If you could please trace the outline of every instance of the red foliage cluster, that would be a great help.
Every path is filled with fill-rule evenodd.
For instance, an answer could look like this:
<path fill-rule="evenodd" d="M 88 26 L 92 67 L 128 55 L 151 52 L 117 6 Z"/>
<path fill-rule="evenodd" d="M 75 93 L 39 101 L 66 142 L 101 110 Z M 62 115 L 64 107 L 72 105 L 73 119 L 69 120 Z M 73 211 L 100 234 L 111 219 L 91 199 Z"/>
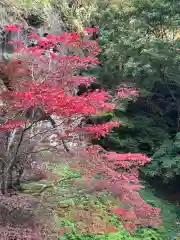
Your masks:
<path fill-rule="evenodd" d="M 80 163 L 81 168 L 86 171 L 88 169 L 90 170 L 86 174 L 85 181 L 91 191 L 101 191 L 105 190 L 109 191 L 116 197 L 121 200 L 119 201 L 124 205 L 125 209 L 119 208 L 117 207 L 111 210 L 118 215 L 120 219 L 126 222 L 125 226 L 128 228 L 133 225 L 134 230 L 136 225 L 157 227 L 162 222 L 159 216 L 160 212 L 160 208 L 154 208 L 150 205 L 146 203 L 140 195 L 138 191 L 144 187 L 140 184 L 139 175 L 138 167 L 144 165 L 150 161 L 150 158 L 142 154 L 119 154 L 110 152 L 106 152 L 98 146 L 91 146 L 84 155 L 84 161 Z M 99 175 L 99 173 L 104 178 L 99 180 L 95 179 L 92 179 L 92 176 Z"/>
<path fill-rule="evenodd" d="M 139 91 L 136 89 L 129 88 L 125 87 L 119 87 L 117 90 L 117 96 L 122 99 L 125 98 L 125 99 L 129 98 L 136 97 L 139 95 Z"/>
<path fill-rule="evenodd" d="M 97 139 L 106 135 L 111 131 L 113 127 L 119 127 L 120 123 L 118 122 L 107 122 L 109 123 L 99 124 L 95 124 L 91 126 L 87 127 L 84 128 L 84 130 L 89 134 L 87 135 L 91 135 Z"/>
<path fill-rule="evenodd" d="M 8 110 L 13 107 L 13 111 L 22 111 L 26 110 L 30 107 L 40 106 L 49 115 L 55 115 L 61 118 L 69 119 L 70 131 L 66 131 L 68 140 L 70 136 L 69 133 L 85 134 L 87 140 L 87 135 L 97 137 L 104 136 L 110 132 L 113 127 L 118 127 L 119 123 L 115 122 L 98 125 L 89 126 L 84 129 L 78 129 L 73 124 L 73 118 L 77 118 L 77 116 L 90 116 L 100 111 L 108 110 L 112 110 L 115 106 L 109 93 L 103 90 L 87 94 L 86 96 L 77 96 L 73 93 L 79 83 L 90 83 L 94 81 L 94 78 L 88 78 L 77 74 L 78 70 L 82 69 L 86 69 L 99 63 L 97 56 L 100 51 L 98 47 L 97 41 L 92 41 L 84 42 L 81 36 L 75 33 L 64 33 L 59 36 L 52 36 L 42 37 L 37 34 L 32 32 L 29 36 L 33 39 L 38 40 L 39 44 L 38 46 L 27 48 L 22 42 L 15 53 L 21 54 L 22 61 L 25 63 L 25 67 L 28 73 L 27 76 L 23 75 L 23 79 L 17 85 L 12 92 L 1 95 L 1 99 L 5 102 Z M 118 208 L 115 211 L 120 218 L 128 222 L 129 225 L 124 225 L 127 229 L 131 228 L 134 229 L 136 224 L 142 224 L 154 226 L 160 223 L 159 210 L 148 205 L 141 197 L 138 192 L 142 187 L 139 180 L 138 168 L 151 160 L 142 154 L 119 154 L 111 152 L 107 152 L 99 146 L 95 146 L 91 145 L 90 147 L 83 147 L 74 152 L 74 156 L 81 160 L 78 166 L 83 169 L 86 177 L 87 183 L 92 190 L 109 190 L 127 206 L 129 210 L 125 210 Z M 86 57 L 74 56 L 70 56 L 64 53 L 67 47 L 74 47 L 82 49 L 86 49 L 88 53 Z M 116 97 L 122 98 L 137 94 L 136 90 L 129 90 L 124 88 L 118 89 L 118 93 Z M 2 128 L 10 129 L 21 125 L 21 123 L 13 122 L 8 121 Z M 14 31 L 19 31 L 21 27 L 14 26 L 8 26 L 3 30 Z M 51 51 L 52 44 L 55 44 L 62 54 L 57 54 Z M 104 175 L 103 180 L 94 180 L 93 176 L 100 173 Z M 90 32 L 97 31 L 89 28 L 84 30 Z M 62 140 L 67 136 L 63 133 Z M 31 76 L 28 75 L 31 71 Z"/>
<path fill-rule="evenodd" d="M 14 121 L 10 120 L 8 121 L 4 124 L 0 126 L 0 130 L 10 130 L 20 127 L 24 126 L 25 122 L 23 121 Z"/>

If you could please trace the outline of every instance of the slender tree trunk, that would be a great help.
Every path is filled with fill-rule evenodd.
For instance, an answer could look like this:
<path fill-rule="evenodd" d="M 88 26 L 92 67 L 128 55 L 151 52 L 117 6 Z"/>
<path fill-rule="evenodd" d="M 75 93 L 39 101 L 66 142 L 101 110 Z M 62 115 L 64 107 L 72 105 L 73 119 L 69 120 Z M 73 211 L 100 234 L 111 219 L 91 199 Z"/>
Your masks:
<path fill-rule="evenodd" d="M 1 164 L 1 190 L 2 194 L 5 194 L 5 180 L 4 176 L 5 170 L 5 166 L 4 159 L 0 160 L 2 161 Z"/>

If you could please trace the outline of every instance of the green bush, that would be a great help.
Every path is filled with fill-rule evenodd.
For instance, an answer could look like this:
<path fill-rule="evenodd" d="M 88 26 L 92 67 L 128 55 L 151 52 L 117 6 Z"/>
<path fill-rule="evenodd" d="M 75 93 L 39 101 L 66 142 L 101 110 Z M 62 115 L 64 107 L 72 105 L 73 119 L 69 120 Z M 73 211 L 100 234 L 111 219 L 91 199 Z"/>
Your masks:
<path fill-rule="evenodd" d="M 64 236 L 66 237 L 62 237 L 58 239 L 60 240 L 163 240 L 163 239 L 160 234 L 153 230 L 149 229 L 143 229 L 145 230 L 141 230 L 138 234 L 134 235 L 131 235 L 124 230 L 122 230 L 116 233 L 111 233 L 106 235 L 94 236 L 87 236 L 75 233 L 69 233 Z"/>
<path fill-rule="evenodd" d="M 177 180 L 175 179 L 180 176 L 180 155 L 179 157 L 180 149 L 180 133 L 177 133 L 174 139 L 175 140 L 166 140 L 154 154 L 151 163 L 142 171 L 144 172 L 146 176 L 153 177 L 159 177 L 164 183 L 168 183 L 173 180 Z"/>

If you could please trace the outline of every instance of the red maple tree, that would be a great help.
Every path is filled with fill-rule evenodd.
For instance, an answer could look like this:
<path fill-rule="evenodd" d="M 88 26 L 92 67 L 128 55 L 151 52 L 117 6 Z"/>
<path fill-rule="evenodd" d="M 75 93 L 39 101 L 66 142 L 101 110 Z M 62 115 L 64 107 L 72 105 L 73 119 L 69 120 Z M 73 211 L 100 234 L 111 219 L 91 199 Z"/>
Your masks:
<path fill-rule="evenodd" d="M 94 145 L 90 142 L 91 137 L 96 138 L 107 135 L 113 128 L 119 126 L 120 122 L 111 122 L 104 124 L 91 125 L 80 127 L 76 124 L 76 121 L 85 117 L 94 115 L 102 111 L 109 111 L 115 108 L 115 100 L 133 95 L 137 95 L 137 91 L 124 88 L 119 88 L 116 96 L 112 96 L 106 91 L 102 89 L 79 96 L 76 95 L 77 86 L 83 82 L 88 85 L 95 81 L 95 78 L 80 75 L 79 71 L 83 69 L 87 69 L 99 63 L 98 56 L 100 51 L 97 41 L 84 41 L 82 37 L 76 33 L 64 33 L 59 36 L 54 36 L 48 35 L 44 38 L 32 31 L 29 35 L 29 39 L 35 40 L 39 43 L 32 47 L 27 47 L 23 42 L 19 41 L 9 42 L 12 44 L 19 44 L 15 52 L 12 59 L 7 66 L 1 70 L 12 74 L 11 89 L 6 89 L 1 91 L 2 110 L 6 111 L 6 121 L 0 126 L 1 130 L 10 132 L 17 128 L 30 129 L 34 123 L 44 120 L 50 120 L 54 128 L 56 128 L 58 133 L 57 140 L 59 144 L 55 151 L 63 155 L 63 149 L 58 147 L 62 145 L 66 153 L 70 154 L 73 164 L 81 170 L 87 187 L 90 191 L 101 191 L 106 190 L 112 192 L 126 207 L 126 209 L 118 208 L 111 210 L 117 214 L 122 220 L 126 222 L 125 229 L 135 229 L 136 225 L 156 226 L 161 222 L 159 217 L 160 209 L 154 208 L 146 203 L 142 198 L 138 192 L 142 187 L 139 178 L 139 167 L 144 165 L 150 161 L 150 158 L 142 154 L 120 154 L 113 152 L 107 152 L 102 147 Z M 31 114 L 25 118 L 15 118 L 20 113 L 26 113 L 30 110 L 40 110 L 43 115 L 38 119 Z M 70 55 L 66 53 L 75 48 L 86 52 L 86 57 Z M 20 31 L 20 26 L 5 26 L 5 31 Z M 102 174 L 104 179 L 98 180 L 93 177 L 98 174 Z M 71 148 L 67 147 L 68 142 L 75 143 L 75 147 Z M 87 27 L 86 32 L 97 31 Z M 51 51 L 56 45 L 57 53 Z M 14 69 L 13 73 L 7 69 Z M 52 120 L 54 115 L 57 121 Z"/>

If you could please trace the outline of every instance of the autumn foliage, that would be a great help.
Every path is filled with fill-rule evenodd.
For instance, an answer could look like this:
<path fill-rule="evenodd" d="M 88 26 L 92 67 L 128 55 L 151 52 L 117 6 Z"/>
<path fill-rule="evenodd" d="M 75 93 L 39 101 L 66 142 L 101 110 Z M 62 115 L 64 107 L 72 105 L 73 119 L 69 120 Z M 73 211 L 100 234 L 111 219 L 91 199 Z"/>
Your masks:
<path fill-rule="evenodd" d="M 148 163 L 151 159 L 142 154 L 120 154 L 113 152 L 106 152 L 102 147 L 92 145 L 90 139 L 107 135 L 114 127 L 118 127 L 120 123 L 116 122 L 78 127 L 75 123 L 77 119 L 93 115 L 102 111 L 109 111 L 115 109 L 115 103 L 114 99 L 118 99 L 138 94 L 136 90 L 119 88 L 116 96 L 111 96 L 106 90 L 98 90 L 85 95 L 79 96 L 76 95 L 77 86 L 82 83 L 89 84 L 95 81 L 95 78 L 80 75 L 79 71 L 83 69 L 87 69 L 99 63 L 98 56 L 100 51 L 97 41 L 84 41 L 82 37 L 76 33 L 64 33 L 59 36 L 54 36 L 48 35 L 44 38 L 32 31 L 29 35 L 29 39 L 38 42 L 37 46 L 29 47 L 24 42 L 11 42 L 11 44 L 19 44 L 15 52 L 12 59 L 5 68 L 1 68 L 9 77 L 9 85 L 11 85 L 11 90 L 8 89 L 1 91 L 2 110 L 4 109 L 8 114 L 8 118 L 6 122 L 0 126 L 1 130 L 11 131 L 15 128 L 25 128 L 32 124 L 32 119 L 15 119 L 14 115 L 19 113 L 26 112 L 28 109 L 40 107 L 45 112 L 46 116 L 56 116 L 57 124 L 63 126 L 64 131 L 59 133 L 57 141 L 77 142 L 77 149 L 70 149 L 72 165 L 76 165 L 84 177 L 84 182 L 88 191 L 109 191 L 124 204 L 125 208 L 114 208 L 110 210 L 126 223 L 124 226 L 127 230 L 135 230 L 136 225 L 152 226 L 155 227 L 161 222 L 159 217 L 160 209 L 154 208 L 146 203 L 142 198 L 138 192 L 142 187 L 139 178 L 139 167 Z M 67 50 L 72 49 L 86 50 L 86 57 L 69 55 Z M 19 32 L 21 27 L 11 25 L 5 27 L 4 31 L 15 31 Z M 100 180 L 95 179 L 94 176 L 100 175 L 103 176 Z M 57 54 L 51 50 L 55 45 L 57 49 Z M 97 31 L 89 28 L 88 28 L 86 32 Z M 62 155 L 62 147 L 58 152 Z"/>

